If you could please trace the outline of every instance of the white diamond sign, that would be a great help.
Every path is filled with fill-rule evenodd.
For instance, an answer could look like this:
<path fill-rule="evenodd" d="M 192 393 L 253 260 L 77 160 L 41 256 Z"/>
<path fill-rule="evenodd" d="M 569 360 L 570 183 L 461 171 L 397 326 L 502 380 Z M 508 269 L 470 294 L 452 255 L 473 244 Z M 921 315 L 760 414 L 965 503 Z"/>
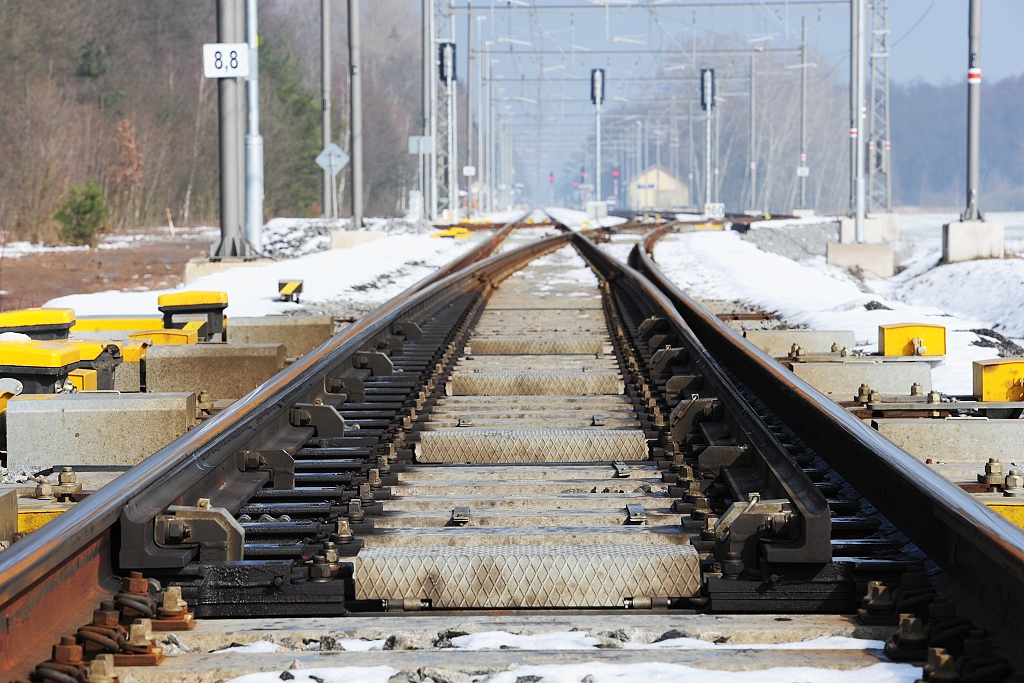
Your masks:
<path fill-rule="evenodd" d="M 316 163 L 323 169 L 330 172 L 332 176 L 336 176 L 345 166 L 349 160 L 349 156 L 339 147 L 334 143 L 330 143 L 315 159 Z"/>

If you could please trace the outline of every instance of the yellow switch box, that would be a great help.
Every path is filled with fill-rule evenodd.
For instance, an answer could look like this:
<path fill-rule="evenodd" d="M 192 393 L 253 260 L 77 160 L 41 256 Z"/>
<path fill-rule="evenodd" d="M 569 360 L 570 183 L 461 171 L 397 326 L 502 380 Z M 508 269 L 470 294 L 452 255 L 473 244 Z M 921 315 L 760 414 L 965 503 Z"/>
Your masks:
<path fill-rule="evenodd" d="M 174 329 L 161 329 L 134 333 L 129 335 L 129 339 L 134 340 L 149 340 L 153 345 L 176 344 L 196 344 L 198 341 L 198 332 L 194 329 L 190 330 Z"/>
<path fill-rule="evenodd" d="M 880 325 L 878 329 L 878 352 L 884 356 L 944 356 L 946 352 L 946 331 L 945 326 L 917 323 L 906 323 L 902 324 Z"/>
<path fill-rule="evenodd" d="M 69 372 L 68 376 L 72 383 L 78 391 L 93 391 L 97 390 L 97 384 L 98 374 L 96 370 L 90 369 L 80 369 Z"/>
<path fill-rule="evenodd" d="M 70 328 L 75 324 L 75 310 L 63 308 L 32 308 L 26 309 L 0 312 L 0 332 L 13 332 L 25 334 L 34 339 L 41 340 L 50 340 L 67 339 Z"/>
<path fill-rule="evenodd" d="M 72 335 L 78 332 L 102 332 L 141 330 L 160 327 L 163 323 L 162 318 L 156 317 L 91 317 L 89 318 L 78 318 L 71 330 Z"/>
<path fill-rule="evenodd" d="M 211 306 L 223 308 L 228 305 L 228 297 L 225 292 L 203 291 L 188 291 L 184 292 L 160 295 L 158 299 L 158 308 L 164 308 L 201 306 Z"/>
<path fill-rule="evenodd" d="M 973 362 L 973 395 L 978 401 L 999 402 L 1017 402 L 1024 401 L 1024 359 L 1018 358 L 997 358 L 977 361 Z"/>
<path fill-rule="evenodd" d="M 129 363 L 139 363 L 145 356 L 146 350 L 150 344 L 148 340 L 132 340 L 124 344 L 122 350 L 123 361 Z"/>

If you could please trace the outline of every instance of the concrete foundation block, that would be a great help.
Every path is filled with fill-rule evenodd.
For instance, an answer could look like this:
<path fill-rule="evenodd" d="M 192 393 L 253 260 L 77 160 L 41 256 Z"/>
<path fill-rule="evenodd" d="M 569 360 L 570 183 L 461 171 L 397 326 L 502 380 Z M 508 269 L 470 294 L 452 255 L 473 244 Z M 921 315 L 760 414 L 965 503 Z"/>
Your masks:
<path fill-rule="evenodd" d="M 7 409 L 8 467 L 15 471 L 28 470 L 33 472 L 59 465 L 134 465 L 186 433 L 196 422 L 196 397 L 191 392 L 123 395 L 111 393 L 18 396 L 10 400 Z"/>
<path fill-rule="evenodd" d="M 147 351 L 145 366 L 147 392 L 207 392 L 211 399 L 238 399 L 270 378 L 284 367 L 284 344 L 253 344 L 201 343 L 192 345 L 168 345 L 154 346 Z"/>
<path fill-rule="evenodd" d="M 334 322 L 330 316 L 273 316 L 229 318 L 227 324 L 228 338 L 231 344 L 283 344 L 285 356 L 291 358 L 303 355 L 321 344 L 334 334 Z"/>
<path fill-rule="evenodd" d="M 137 392 L 141 391 L 141 362 L 124 362 L 115 368 L 114 373 L 114 383 L 113 390 L 123 392 Z"/>
<path fill-rule="evenodd" d="M 1000 223 L 984 221 L 960 221 L 943 225 L 942 238 L 942 261 L 947 263 L 988 258 L 1004 258 L 1004 226 Z"/>
<path fill-rule="evenodd" d="M 798 218 L 803 218 L 812 217 L 816 215 L 815 210 L 813 209 L 795 209 L 792 211 L 792 215 Z"/>
<path fill-rule="evenodd" d="M 827 263 L 852 270 L 859 270 L 863 277 L 869 279 L 887 278 L 893 276 L 895 272 L 893 247 L 891 243 L 872 244 L 868 243 L 829 243 L 827 247 Z"/>
<path fill-rule="evenodd" d="M 218 261 L 212 261 L 207 258 L 203 257 L 189 260 L 186 264 L 184 275 L 184 284 L 187 285 L 201 277 L 233 268 L 238 267 L 264 266 L 274 262 L 271 258 L 260 258 L 252 260 L 234 259 L 226 259 Z"/>
<path fill-rule="evenodd" d="M 745 338 L 764 352 L 774 357 L 781 357 L 789 354 L 793 344 L 797 344 L 810 354 L 831 353 L 833 344 L 851 349 L 856 345 L 854 331 L 824 331 L 801 329 L 789 330 L 748 330 L 744 331 Z"/>
<path fill-rule="evenodd" d="M 357 230 L 335 230 L 331 232 L 331 249 L 339 249 L 346 248 L 384 238 L 387 234 L 381 230 L 355 229 Z"/>
<path fill-rule="evenodd" d="M 894 213 L 872 213 L 867 215 L 864 222 L 865 243 L 876 244 L 884 242 L 894 242 L 899 240 L 899 215 Z M 851 217 L 840 217 L 840 242 L 846 244 L 856 243 L 855 219 Z"/>
<path fill-rule="evenodd" d="M 931 458 L 937 462 L 952 463 L 974 463 L 978 465 L 977 472 L 983 472 L 983 465 L 990 457 L 1009 463 L 1019 459 L 1020 446 L 1024 441 L 1024 420 L 1014 419 L 954 419 L 877 419 L 872 421 L 872 427 L 895 444 L 921 461 Z M 1010 470 L 1007 463 L 1004 472 Z"/>
<path fill-rule="evenodd" d="M 912 361 L 887 363 L 866 361 L 851 361 L 849 362 L 825 362 L 793 363 L 793 372 L 820 392 L 837 401 L 849 401 L 854 399 L 861 384 L 866 384 L 873 390 L 885 395 L 910 396 L 912 384 L 920 384 L 925 394 L 932 390 L 931 367 L 927 362 Z"/>

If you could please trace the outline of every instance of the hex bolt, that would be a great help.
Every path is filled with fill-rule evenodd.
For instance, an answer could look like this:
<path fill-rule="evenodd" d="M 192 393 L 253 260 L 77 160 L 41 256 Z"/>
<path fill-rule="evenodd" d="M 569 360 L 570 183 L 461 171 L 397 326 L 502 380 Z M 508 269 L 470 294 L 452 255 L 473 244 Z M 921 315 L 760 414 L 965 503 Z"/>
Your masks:
<path fill-rule="evenodd" d="M 897 642 L 900 647 L 909 649 L 924 648 L 927 644 L 927 638 L 924 633 L 923 628 L 923 620 L 911 614 L 901 614 L 899 618 L 899 631 L 897 635 Z"/>
<path fill-rule="evenodd" d="M 923 396 L 923 388 L 921 384 L 916 382 L 912 384 L 910 392 L 911 396 Z"/>
<path fill-rule="evenodd" d="M 349 521 L 353 523 L 362 523 L 365 519 L 365 515 L 362 509 L 362 504 L 360 498 L 352 498 L 349 502 L 348 512 L 347 516 Z"/>
<path fill-rule="evenodd" d="M 41 500 L 55 500 L 54 490 L 52 485 L 48 482 L 44 481 L 37 484 L 35 491 L 35 498 Z"/>
<path fill-rule="evenodd" d="M 123 578 L 121 584 L 122 592 L 126 593 L 130 593 L 138 595 L 147 595 L 149 590 L 149 583 L 143 576 L 141 572 L 133 571 L 128 576 Z"/>
<path fill-rule="evenodd" d="M 330 537 L 333 542 L 340 545 L 343 544 L 351 544 L 354 540 L 354 536 L 351 529 L 350 523 L 348 518 L 340 518 L 337 522 L 336 532 Z"/>
<path fill-rule="evenodd" d="M 93 611 L 93 625 L 108 628 L 115 628 L 119 624 L 120 616 L 120 612 L 116 607 L 113 601 L 102 601 L 99 609 Z"/>
<path fill-rule="evenodd" d="M 381 488 L 382 484 L 380 476 L 380 471 L 375 468 L 368 471 L 368 483 L 369 487 L 373 489 L 377 489 Z"/>
<path fill-rule="evenodd" d="M 72 467 L 63 467 L 61 472 L 58 476 L 58 483 L 62 485 L 69 484 L 73 484 L 77 483 L 77 476 Z"/>
<path fill-rule="evenodd" d="M 995 458 L 990 458 L 984 467 L 984 474 L 979 474 L 978 479 L 979 483 L 983 483 L 991 486 L 1000 486 L 1004 484 L 1004 477 L 1000 461 Z"/>
<path fill-rule="evenodd" d="M 927 402 L 930 403 L 941 403 L 941 394 L 937 391 L 933 390 L 928 393 Z"/>
<path fill-rule="evenodd" d="M 1024 497 L 1024 477 L 1018 469 L 1011 469 L 1006 477 L 1004 481 L 1004 496 L 1011 497 Z"/>
<path fill-rule="evenodd" d="M 331 568 L 326 557 L 322 554 L 318 554 L 313 557 L 312 563 L 309 568 L 309 577 L 310 581 L 319 582 L 324 582 L 331 581 L 333 577 Z"/>
<path fill-rule="evenodd" d="M 387 455 L 377 455 L 377 469 L 379 474 L 386 474 L 390 473 L 390 465 Z"/>
<path fill-rule="evenodd" d="M 869 403 L 877 403 L 881 401 L 881 395 L 879 391 L 872 390 L 869 395 Z"/>
<path fill-rule="evenodd" d="M 164 592 L 161 605 L 158 609 L 158 615 L 165 618 L 179 615 L 186 611 L 188 605 L 186 601 L 182 599 L 181 586 L 169 586 Z"/>
<path fill-rule="evenodd" d="M 959 672 L 955 669 L 955 661 L 953 657 L 947 653 L 945 649 L 941 648 L 929 648 L 925 669 L 928 672 L 926 677 L 929 682 L 941 683 L 946 681 L 953 682 L 958 682 L 961 680 Z"/>
<path fill-rule="evenodd" d="M 859 388 L 856 400 L 861 403 L 867 403 L 870 397 L 871 391 L 869 385 L 862 383 Z"/>
<path fill-rule="evenodd" d="M 88 676 L 87 679 L 89 683 L 114 683 L 118 680 L 114 664 L 114 655 L 107 653 L 102 653 L 97 655 L 89 664 Z"/>
<path fill-rule="evenodd" d="M 840 356 L 842 357 L 846 357 L 850 356 L 850 352 L 849 348 L 845 347 L 841 347 L 843 348 L 840 351 Z"/>
<path fill-rule="evenodd" d="M 83 654 L 83 650 L 82 646 L 77 644 L 75 637 L 69 636 L 62 636 L 59 644 L 53 646 L 52 653 L 52 661 L 64 664 L 76 664 L 82 662 Z"/>
<path fill-rule="evenodd" d="M 834 342 L 831 346 L 831 352 L 834 353 L 840 352 L 841 348 L 839 344 Z"/>
<path fill-rule="evenodd" d="M 322 552 L 328 563 L 335 564 L 339 561 L 339 556 L 337 547 L 334 541 L 327 541 L 322 544 Z"/>
<path fill-rule="evenodd" d="M 864 606 L 868 613 L 873 614 L 891 614 L 895 611 L 895 606 L 891 598 L 889 590 L 881 581 L 872 581 L 868 583 L 868 592 L 864 599 Z"/>
<path fill-rule="evenodd" d="M 129 626 L 129 633 L 128 644 L 133 647 L 151 647 L 153 644 L 152 623 L 150 619 L 146 618 L 138 618 Z"/>
<path fill-rule="evenodd" d="M 364 507 L 365 506 L 371 505 L 375 500 L 369 483 L 364 483 L 359 485 L 358 493 L 358 497 Z"/>

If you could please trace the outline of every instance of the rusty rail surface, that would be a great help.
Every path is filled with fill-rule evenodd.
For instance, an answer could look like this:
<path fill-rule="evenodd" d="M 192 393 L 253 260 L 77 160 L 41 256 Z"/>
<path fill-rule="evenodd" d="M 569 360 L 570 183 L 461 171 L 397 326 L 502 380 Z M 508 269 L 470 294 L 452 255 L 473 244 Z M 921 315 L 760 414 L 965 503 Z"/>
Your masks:
<path fill-rule="evenodd" d="M 324 379 L 362 350 L 378 348 L 375 343 L 388 335 L 389 326 L 411 311 L 437 305 L 472 291 L 480 291 L 488 282 L 569 241 L 569 235 L 559 235 L 498 255 L 492 255 L 516 225 L 512 222 L 472 250 L 416 284 L 339 333 L 200 426 L 193 429 L 79 503 L 75 507 L 0 554 L 0 671 L 25 674 L 33 663 L 48 658 L 50 647 L 71 624 L 88 622 L 100 598 L 117 592 L 116 568 L 113 563 L 119 544 L 121 519 L 143 510 L 163 510 L 169 505 L 195 502 L 198 485 L 216 486 L 217 469 L 242 446 L 258 449 L 279 429 L 287 426 L 290 406 L 314 399 L 323 389 Z"/>
<path fill-rule="evenodd" d="M 959 585 L 1015 634 L 1024 634 L 1024 532 L 918 461 L 779 364 L 707 310 L 667 278 L 658 268 L 652 256 L 655 243 L 673 230 L 669 225 L 649 232 L 631 254 L 628 262 L 661 290 L 704 345 L 805 442 Z"/>

